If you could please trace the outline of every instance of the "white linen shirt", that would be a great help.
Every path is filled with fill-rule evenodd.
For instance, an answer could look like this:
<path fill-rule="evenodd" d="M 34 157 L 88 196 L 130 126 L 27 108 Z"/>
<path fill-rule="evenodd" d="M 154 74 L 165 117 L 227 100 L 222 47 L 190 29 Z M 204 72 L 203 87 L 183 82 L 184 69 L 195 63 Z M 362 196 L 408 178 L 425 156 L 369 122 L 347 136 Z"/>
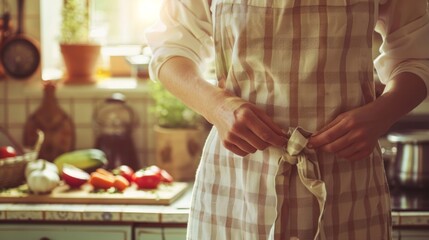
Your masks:
<path fill-rule="evenodd" d="M 402 72 L 410 72 L 416 74 L 425 81 L 429 93 L 429 17 L 427 13 L 427 3 L 423 0 L 377 0 L 379 9 L 375 11 L 377 22 L 375 29 L 383 38 L 383 44 L 380 49 L 380 55 L 375 60 L 374 64 L 381 82 L 386 83 Z M 153 79 L 157 79 L 159 69 L 165 61 L 174 56 L 181 56 L 189 58 L 200 65 L 204 65 L 204 60 L 213 57 L 212 24 L 210 9 L 210 0 L 203 1 L 179 0 L 177 4 L 164 4 L 162 15 L 164 18 L 146 32 L 146 38 L 154 53 L 152 63 L 150 67 L 150 75 Z M 170 15 L 174 10 L 174 16 Z"/>

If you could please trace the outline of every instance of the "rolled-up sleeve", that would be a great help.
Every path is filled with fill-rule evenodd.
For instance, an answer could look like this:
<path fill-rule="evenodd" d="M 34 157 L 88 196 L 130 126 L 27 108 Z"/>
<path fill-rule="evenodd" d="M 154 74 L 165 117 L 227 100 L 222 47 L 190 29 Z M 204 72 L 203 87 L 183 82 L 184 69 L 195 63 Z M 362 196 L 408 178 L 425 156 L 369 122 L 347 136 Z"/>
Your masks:
<path fill-rule="evenodd" d="M 152 58 L 149 67 L 149 72 L 152 79 L 157 79 L 161 66 L 169 59 L 175 56 L 181 56 L 190 59 L 203 68 L 207 58 L 210 59 L 213 55 L 212 24 L 209 4 L 209 0 L 164 0 L 161 8 L 160 21 L 145 31 L 145 37 L 148 44 L 152 51 Z"/>
<path fill-rule="evenodd" d="M 375 59 L 374 64 L 381 82 L 386 83 L 401 73 L 408 72 L 415 74 L 424 80 L 427 91 L 429 95 L 429 17 L 427 11 L 427 0 L 383 0 L 379 9 L 379 16 L 376 27 L 376 31 L 380 33 L 383 39 L 383 43 L 380 48 L 380 55 Z"/>

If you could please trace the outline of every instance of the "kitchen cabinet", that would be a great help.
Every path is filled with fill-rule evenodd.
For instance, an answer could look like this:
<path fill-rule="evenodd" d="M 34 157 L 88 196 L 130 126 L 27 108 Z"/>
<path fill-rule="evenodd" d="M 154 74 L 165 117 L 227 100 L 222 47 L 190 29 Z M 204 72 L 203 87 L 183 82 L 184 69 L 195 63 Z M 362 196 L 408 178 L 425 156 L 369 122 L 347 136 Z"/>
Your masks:
<path fill-rule="evenodd" d="M 402 240 L 428 240 L 429 238 L 429 230 L 425 229 L 401 229 L 399 233 L 400 237 L 397 239 Z"/>
<path fill-rule="evenodd" d="M 397 230 L 393 229 L 392 234 L 392 240 L 400 240 L 400 237 L 399 230 Z"/>
<path fill-rule="evenodd" d="M 186 238 L 186 227 L 181 228 L 177 227 L 166 227 L 162 228 L 150 227 L 136 227 L 135 230 L 135 240 L 185 240 Z"/>
<path fill-rule="evenodd" d="M 163 233 L 162 228 L 150 227 L 136 227 L 134 232 L 135 234 L 135 240 L 164 240 L 163 237 Z"/>
<path fill-rule="evenodd" d="M 132 225 L 87 225 L 75 224 L 71 225 L 65 224 L 0 224 L 0 239 L 27 240 L 31 239 L 38 240 L 91 240 L 131 240 Z"/>
<path fill-rule="evenodd" d="M 185 240 L 186 238 L 186 228 L 164 228 L 164 240 Z"/>

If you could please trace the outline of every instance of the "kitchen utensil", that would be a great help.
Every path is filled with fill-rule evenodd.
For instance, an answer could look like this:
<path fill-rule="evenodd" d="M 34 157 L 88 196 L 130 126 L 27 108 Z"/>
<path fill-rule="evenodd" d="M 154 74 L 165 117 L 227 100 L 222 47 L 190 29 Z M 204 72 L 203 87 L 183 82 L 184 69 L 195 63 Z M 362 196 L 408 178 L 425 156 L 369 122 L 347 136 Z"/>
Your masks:
<path fill-rule="evenodd" d="M 411 130 L 401 132 L 391 133 L 386 137 L 389 141 L 397 144 L 396 148 L 397 150 L 395 160 L 395 181 L 400 187 L 421 188 L 429 185 L 429 130 Z"/>
<path fill-rule="evenodd" d="M 16 34 L 10 37 L 6 40 L 2 46 L 0 57 L 2 64 L 6 74 L 12 78 L 20 80 L 26 79 L 35 73 L 38 68 L 40 64 L 40 54 L 39 47 L 36 41 L 29 37 L 24 34 L 23 20 L 23 16 L 24 0 L 18 0 L 18 28 Z"/>
<path fill-rule="evenodd" d="M 134 169 L 138 169 L 139 166 L 134 143 L 132 137 L 132 131 L 137 123 L 137 119 L 133 110 L 126 104 L 124 95 L 119 93 L 115 93 L 97 105 L 94 111 L 94 124 L 96 135 L 96 139 L 95 148 L 102 150 L 106 155 L 108 162 L 107 168 L 112 169 L 122 165 L 127 165 Z"/>
<path fill-rule="evenodd" d="M 68 114 L 66 114 L 59 104 L 55 95 L 56 86 L 54 82 L 44 81 L 44 94 L 42 102 L 38 109 L 32 114 L 30 116 L 24 126 L 24 146 L 34 146 L 37 138 L 36 134 L 38 129 L 43 131 L 45 139 L 42 145 L 39 153 L 39 157 L 48 161 L 52 161 L 61 154 L 75 149 L 75 134 L 74 123 Z"/>
<path fill-rule="evenodd" d="M 389 186 L 394 186 L 395 184 L 396 179 L 395 163 L 396 151 L 396 146 L 390 148 L 382 147 L 383 161 L 387 179 Z"/>
<path fill-rule="evenodd" d="M 1 36 L 0 41 L 0 50 L 1 48 L 1 47 L 5 41 L 9 36 L 11 31 L 10 22 L 10 18 L 9 5 L 7 1 L 5 0 L 3 0 L 2 3 L 3 12 L 1 16 L 0 23 L 1 26 L 0 29 Z M 6 77 L 5 76 L 5 72 L 1 62 L 0 60 L 0 78 Z"/>

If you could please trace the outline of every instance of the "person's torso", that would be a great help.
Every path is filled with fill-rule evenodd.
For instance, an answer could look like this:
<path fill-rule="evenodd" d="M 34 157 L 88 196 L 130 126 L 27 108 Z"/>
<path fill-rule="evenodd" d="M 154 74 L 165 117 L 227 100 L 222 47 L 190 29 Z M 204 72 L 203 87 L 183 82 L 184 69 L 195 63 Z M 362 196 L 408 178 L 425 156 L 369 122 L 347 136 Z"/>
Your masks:
<path fill-rule="evenodd" d="M 212 8 L 216 54 L 216 68 L 219 85 L 226 88 L 241 97 L 260 106 L 280 124 L 285 127 L 298 125 L 310 130 L 319 129 L 340 113 L 370 102 L 374 99 L 372 51 L 372 38 L 375 22 L 376 3 L 372 0 L 267 0 L 212 0 Z"/>

